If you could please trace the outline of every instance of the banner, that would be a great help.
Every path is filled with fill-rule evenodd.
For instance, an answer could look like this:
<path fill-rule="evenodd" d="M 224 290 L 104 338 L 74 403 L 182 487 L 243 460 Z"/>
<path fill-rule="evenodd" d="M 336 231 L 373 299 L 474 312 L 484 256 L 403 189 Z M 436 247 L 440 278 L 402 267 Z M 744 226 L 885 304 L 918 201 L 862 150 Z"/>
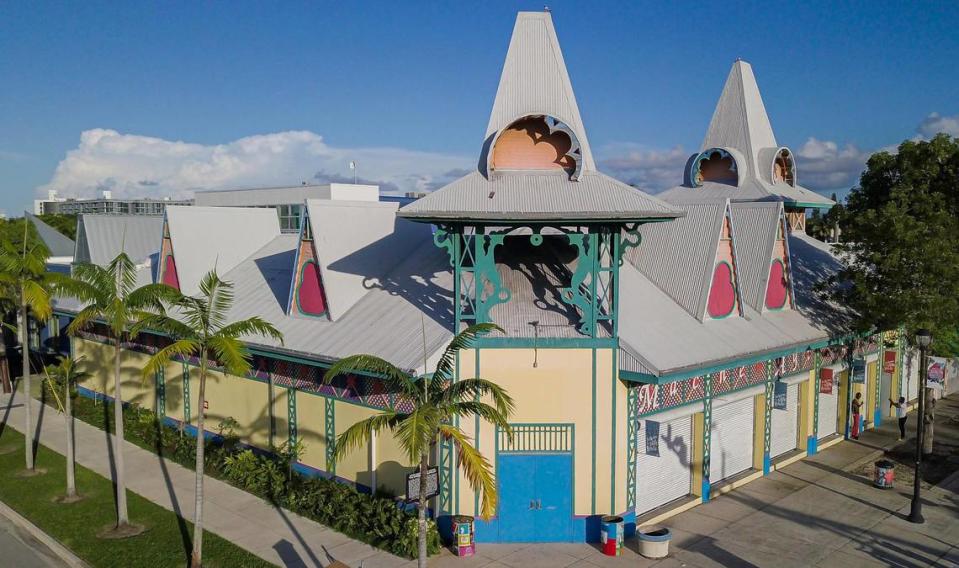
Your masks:
<path fill-rule="evenodd" d="M 661 423 L 649 420 L 645 421 L 646 428 L 645 432 L 646 448 L 646 455 L 659 457 L 659 440 L 660 424 Z"/>
<path fill-rule="evenodd" d="M 945 376 L 945 363 L 941 361 L 932 361 L 929 365 L 927 373 L 927 379 L 929 383 L 943 383 Z"/>
<path fill-rule="evenodd" d="M 774 385 L 773 404 L 773 408 L 779 410 L 787 410 L 787 395 L 788 385 L 780 381 L 776 381 Z"/>
<path fill-rule="evenodd" d="M 897 351 L 885 351 L 883 358 L 883 373 L 893 374 L 895 372 L 897 357 Z"/>
<path fill-rule="evenodd" d="M 857 359 L 852 362 L 851 377 L 851 383 L 866 383 L 866 364 L 864 359 Z"/>
<path fill-rule="evenodd" d="M 833 390 L 834 372 L 832 369 L 822 369 L 820 376 L 820 394 L 832 394 Z"/>

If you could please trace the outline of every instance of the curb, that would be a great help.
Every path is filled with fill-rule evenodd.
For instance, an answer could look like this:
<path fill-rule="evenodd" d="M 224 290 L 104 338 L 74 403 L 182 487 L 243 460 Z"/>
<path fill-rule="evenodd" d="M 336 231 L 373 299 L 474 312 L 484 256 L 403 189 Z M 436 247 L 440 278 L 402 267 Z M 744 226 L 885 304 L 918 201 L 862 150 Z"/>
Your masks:
<path fill-rule="evenodd" d="M 0 500 L 0 514 L 8 519 L 14 524 L 48 547 L 53 554 L 69 566 L 73 568 L 88 568 L 88 565 L 58 541 L 49 535 Z"/>

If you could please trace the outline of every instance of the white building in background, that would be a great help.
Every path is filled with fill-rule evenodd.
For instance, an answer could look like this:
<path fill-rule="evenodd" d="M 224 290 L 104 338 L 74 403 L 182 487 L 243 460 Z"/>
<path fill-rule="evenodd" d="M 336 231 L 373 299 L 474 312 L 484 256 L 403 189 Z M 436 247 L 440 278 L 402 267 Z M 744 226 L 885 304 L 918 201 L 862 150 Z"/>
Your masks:
<path fill-rule="evenodd" d="M 100 197 L 88 199 L 64 198 L 58 196 L 57 190 L 49 190 L 47 199 L 34 200 L 34 214 L 106 214 L 129 215 L 146 215 L 161 216 L 168 205 L 192 205 L 194 200 L 176 200 L 168 198 L 156 199 L 145 198 L 135 199 L 113 199 L 111 190 L 103 190 Z"/>

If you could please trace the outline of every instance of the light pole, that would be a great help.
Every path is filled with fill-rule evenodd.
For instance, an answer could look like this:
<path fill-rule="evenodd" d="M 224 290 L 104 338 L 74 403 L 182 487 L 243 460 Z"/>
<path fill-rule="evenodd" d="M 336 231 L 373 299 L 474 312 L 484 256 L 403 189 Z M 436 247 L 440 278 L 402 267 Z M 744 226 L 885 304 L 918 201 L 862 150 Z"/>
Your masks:
<path fill-rule="evenodd" d="M 920 348 L 920 370 L 919 401 L 915 461 L 915 475 L 911 510 L 907 520 L 914 523 L 920 524 L 924 523 L 920 498 L 922 448 L 925 434 L 924 419 L 927 374 L 926 351 L 932 341 L 932 335 L 928 329 L 918 329 L 916 335 L 916 341 Z"/>

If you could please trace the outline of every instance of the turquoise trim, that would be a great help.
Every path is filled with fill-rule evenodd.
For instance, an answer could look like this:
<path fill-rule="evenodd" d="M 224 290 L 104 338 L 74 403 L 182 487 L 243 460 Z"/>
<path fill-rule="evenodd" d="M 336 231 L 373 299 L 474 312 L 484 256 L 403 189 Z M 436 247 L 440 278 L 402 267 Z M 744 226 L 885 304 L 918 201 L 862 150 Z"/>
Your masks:
<path fill-rule="evenodd" d="M 592 368 L 591 372 L 592 378 L 592 414 L 591 418 L 592 422 L 591 464 L 591 513 L 596 515 L 596 480 L 597 458 L 596 446 L 597 432 L 597 384 L 596 359 L 597 355 L 595 347 L 592 351 Z"/>
<path fill-rule="evenodd" d="M 827 210 L 832 208 L 834 205 L 807 202 L 789 201 L 785 201 L 784 204 L 795 208 L 804 208 L 825 209 Z"/>
<path fill-rule="evenodd" d="M 636 472 L 635 472 L 637 457 L 638 431 L 638 396 L 636 387 L 627 386 L 627 469 L 626 473 L 627 479 L 627 510 L 631 510 L 635 511 L 636 493 Z"/>
<path fill-rule="evenodd" d="M 485 349 L 506 348 L 535 348 L 544 349 L 559 348 L 563 349 L 578 348 L 618 348 L 618 341 L 613 338 L 551 338 L 493 337 L 478 337 L 474 344 Z"/>
<path fill-rule="evenodd" d="M 183 388 L 184 394 L 183 399 L 183 412 L 184 422 L 189 424 L 192 420 L 191 409 L 190 374 L 189 365 L 183 361 L 182 365 L 183 373 Z"/>
<path fill-rule="evenodd" d="M 298 440 L 297 402 L 296 401 L 296 390 L 292 388 L 287 388 L 288 401 L 287 409 L 288 413 L 288 444 L 290 449 L 295 448 Z"/>
<path fill-rule="evenodd" d="M 713 374 L 708 374 L 703 377 L 704 385 L 703 416 L 702 457 L 701 485 L 702 501 L 704 503 L 708 502 L 710 498 L 710 487 L 711 432 L 712 398 L 712 384 Z"/>
<path fill-rule="evenodd" d="M 335 476 L 336 464 L 334 458 L 336 434 L 335 429 L 335 400 L 326 397 L 324 407 L 324 433 L 326 440 L 326 461 L 327 471 Z"/>

